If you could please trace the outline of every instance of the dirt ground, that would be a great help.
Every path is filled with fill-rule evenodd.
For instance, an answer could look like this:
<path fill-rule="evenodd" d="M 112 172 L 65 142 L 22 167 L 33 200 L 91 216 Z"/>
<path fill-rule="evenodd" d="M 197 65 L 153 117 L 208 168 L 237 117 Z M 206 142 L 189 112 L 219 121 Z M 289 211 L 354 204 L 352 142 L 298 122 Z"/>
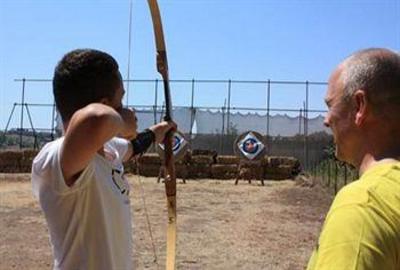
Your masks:
<path fill-rule="evenodd" d="M 188 181 L 187 184 L 178 183 L 178 222 L 177 269 L 304 269 L 319 233 L 323 219 L 331 202 L 331 196 L 318 186 L 312 188 L 295 185 L 294 181 L 267 182 L 263 187 L 257 182 L 248 183 L 240 180 L 238 187 L 231 181 L 204 180 Z M 28 174 L 0 174 L 0 269 L 52 269 L 52 259 L 46 224 L 38 204 L 32 196 Z M 141 177 L 142 186 L 137 176 L 127 176 L 132 186 L 131 199 L 134 229 L 134 245 L 133 256 L 135 269 L 164 269 L 166 233 L 166 209 L 164 185 L 157 183 L 155 178 Z M 149 227 L 145 217 L 147 212 L 153 239 L 151 239 Z M 144 208 L 143 196 L 147 204 Z M 153 243 L 155 248 L 155 255 L 153 251 Z"/>

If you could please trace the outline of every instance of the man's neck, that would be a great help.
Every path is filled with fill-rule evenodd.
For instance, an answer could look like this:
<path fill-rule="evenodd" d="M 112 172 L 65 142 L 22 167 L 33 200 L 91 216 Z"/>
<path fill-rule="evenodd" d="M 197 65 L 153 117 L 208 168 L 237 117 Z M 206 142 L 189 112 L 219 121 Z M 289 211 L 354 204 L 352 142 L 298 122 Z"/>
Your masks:
<path fill-rule="evenodd" d="M 360 175 L 364 174 L 367 170 L 379 164 L 392 163 L 399 162 L 400 160 L 400 155 L 396 157 L 388 157 L 380 159 L 376 159 L 376 158 L 369 154 L 366 154 L 359 167 L 359 175 Z"/>
<path fill-rule="evenodd" d="M 355 160 L 356 162 L 353 163 L 359 171 L 359 175 L 361 175 L 370 168 L 378 164 L 385 163 L 389 163 L 398 162 L 400 159 L 400 145 L 398 141 L 400 134 L 399 132 L 388 129 L 385 125 L 381 126 L 377 125 L 373 128 L 369 128 L 368 130 L 364 130 L 362 138 L 363 138 L 362 144 L 357 151 L 358 155 Z M 368 132 L 372 130 L 374 132 Z"/>

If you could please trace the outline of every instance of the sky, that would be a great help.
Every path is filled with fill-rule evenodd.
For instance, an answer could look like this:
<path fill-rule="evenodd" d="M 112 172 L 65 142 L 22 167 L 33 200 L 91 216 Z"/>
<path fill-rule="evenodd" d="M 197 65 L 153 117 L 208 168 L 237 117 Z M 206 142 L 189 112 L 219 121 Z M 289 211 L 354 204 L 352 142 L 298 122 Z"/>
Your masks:
<path fill-rule="evenodd" d="M 236 80 L 311 81 L 326 82 L 331 72 L 337 64 L 354 51 L 370 47 L 383 47 L 400 51 L 400 0 L 373 0 L 301 1 L 283 0 L 279 1 L 261 0 L 159 0 L 169 62 L 170 78 L 178 80 Z M 14 104 L 21 101 L 22 83 L 13 80 L 22 78 L 33 79 L 51 79 L 55 66 L 64 54 L 75 48 L 93 48 L 106 51 L 117 59 L 123 78 L 153 80 L 161 77 L 156 73 L 154 37 L 149 9 L 145 0 L 132 0 L 131 53 L 129 59 L 129 18 L 130 0 L 0 0 L 0 129 L 4 129 Z M 264 108 L 266 104 L 266 83 L 249 84 L 233 83 L 232 88 L 231 106 Z M 297 109 L 304 105 L 304 86 L 292 85 L 271 85 L 271 107 Z M 223 106 L 227 97 L 227 83 L 197 83 L 195 90 L 194 106 Z M 53 100 L 50 82 L 28 82 L 25 86 L 25 102 L 51 104 Z M 152 105 L 154 101 L 154 82 L 129 84 L 128 104 L 136 105 Z M 171 83 L 172 97 L 174 105 L 191 106 L 191 83 Z M 30 106 L 29 108 L 35 128 L 48 128 L 51 124 L 51 106 L 46 108 Z M 326 86 L 311 86 L 310 91 L 310 108 L 324 110 L 323 98 Z M 11 119 L 11 127 L 19 125 L 21 108 L 17 107 Z M 162 94 L 158 93 L 158 104 L 162 104 Z M 25 114 L 25 127 L 30 126 Z M 128 77 L 128 63 L 130 63 L 130 71 Z"/>

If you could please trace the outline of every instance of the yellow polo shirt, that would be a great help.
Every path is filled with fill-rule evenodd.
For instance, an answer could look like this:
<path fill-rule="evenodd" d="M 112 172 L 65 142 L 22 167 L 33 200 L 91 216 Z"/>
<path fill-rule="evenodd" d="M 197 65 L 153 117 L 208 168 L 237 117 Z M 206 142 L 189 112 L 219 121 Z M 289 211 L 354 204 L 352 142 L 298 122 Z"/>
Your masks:
<path fill-rule="evenodd" d="M 323 270 L 327 269 L 342 270 L 364 270 L 368 269 L 385 270 L 400 270 L 400 161 L 395 163 L 377 164 L 365 172 L 359 180 L 344 187 L 337 195 L 327 215 L 318 243 L 308 264 L 307 270 Z"/>

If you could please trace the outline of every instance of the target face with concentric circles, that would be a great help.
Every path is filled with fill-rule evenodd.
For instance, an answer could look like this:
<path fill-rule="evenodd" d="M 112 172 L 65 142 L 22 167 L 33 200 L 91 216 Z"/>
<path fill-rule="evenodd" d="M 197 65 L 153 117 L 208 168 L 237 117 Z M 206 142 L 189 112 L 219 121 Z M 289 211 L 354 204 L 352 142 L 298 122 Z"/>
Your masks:
<path fill-rule="evenodd" d="M 176 160 L 182 159 L 184 155 L 187 150 L 188 150 L 189 146 L 188 142 L 180 131 L 176 131 L 173 136 L 172 141 L 172 151 L 174 156 Z M 164 156 L 164 151 L 165 147 L 163 143 L 161 143 L 157 145 L 157 152 L 163 160 Z"/>
<path fill-rule="evenodd" d="M 247 152 L 248 153 L 253 154 L 257 152 L 259 148 L 257 141 L 253 138 L 249 138 L 243 142 L 243 151 Z"/>
<path fill-rule="evenodd" d="M 247 159 L 252 160 L 256 158 L 262 153 L 264 152 L 265 147 L 261 140 L 252 132 L 249 132 L 237 142 L 237 147 L 242 155 L 247 158 Z"/>

